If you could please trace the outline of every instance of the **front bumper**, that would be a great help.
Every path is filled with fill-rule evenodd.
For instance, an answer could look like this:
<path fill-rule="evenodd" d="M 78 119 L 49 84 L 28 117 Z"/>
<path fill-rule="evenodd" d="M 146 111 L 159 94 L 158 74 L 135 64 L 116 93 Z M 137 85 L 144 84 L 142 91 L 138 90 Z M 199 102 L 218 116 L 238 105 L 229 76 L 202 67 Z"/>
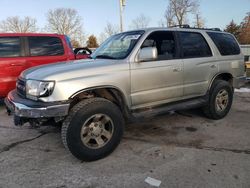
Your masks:
<path fill-rule="evenodd" d="M 243 76 L 239 77 L 234 77 L 233 80 L 233 87 L 238 89 L 242 87 L 246 84 L 246 76 Z"/>
<path fill-rule="evenodd" d="M 43 118 L 60 117 L 68 115 L 70 105 L 70 101 L 60 102 L 46 103 L 44 102 L 34 101 L 27 99 L 22 98 L 18 95 L 17 94 L 15 90 L 14 90 L 10 92 L 5 100 L 5 103 L 8 110 L 12 112 L 15 116 L 27 118 Z"/>

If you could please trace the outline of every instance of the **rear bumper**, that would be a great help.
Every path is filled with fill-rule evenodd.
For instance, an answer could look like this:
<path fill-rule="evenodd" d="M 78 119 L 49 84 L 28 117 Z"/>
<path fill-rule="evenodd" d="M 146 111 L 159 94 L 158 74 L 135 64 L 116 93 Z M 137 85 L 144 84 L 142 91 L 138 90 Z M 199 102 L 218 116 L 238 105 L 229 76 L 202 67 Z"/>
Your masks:
<path fill-rule="evenodd" d="M 32 101 L 27 99 L 22 98 L 18 96 L 15 90 L 14 90 L 10 92 L 5 100 L 5 103 L 8 110 L 12 112 L 15 116 L 27 118 L 43 118 L 60 117 L 68 115 L 69 107 L 70 107 L 70 103 L 66 101 L 66 102 L 45 103 L 45 102 Z"/>
<path fill-rule="evenodd" d="M 243 87 L 246 83 L 246 76 L 242 76 L 240 77 L 234 77 L 233 80 L 233 87 L 235 88 L 239 88 Z"/>

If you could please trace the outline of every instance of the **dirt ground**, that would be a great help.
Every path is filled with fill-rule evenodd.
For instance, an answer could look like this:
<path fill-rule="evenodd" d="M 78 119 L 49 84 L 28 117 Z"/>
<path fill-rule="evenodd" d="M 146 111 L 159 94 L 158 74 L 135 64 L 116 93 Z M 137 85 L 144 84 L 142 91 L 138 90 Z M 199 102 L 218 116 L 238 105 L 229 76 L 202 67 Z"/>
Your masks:
<path fill-rule="evenodd" d="M 144 181 L 147 177 L 151 177 L 161 181 L 160 187 L 166 187 L 170 188 L 175 187 L 181 188 L 206 187 L 220 188 L 225 187 L 250 188 L 250 93 L 237 93 L 236 91 L 232 108 L 228 116 L 222 120 L 214 121 L 205 118 L 199 110 L 183 111 L 156 117 L 151 119 L 146 119 L 142 122 L 127 125 L 125 134 L 121 143 L 115 151 L 109 156 L 104 159 L 94 162 L 82 162 L 76 159 L 64 149 L 60 137 L 60 128 L 52 127 L 42 127 L 38 129 L 32 129 L 26 125 L 22 127 L 14 127 L 12 117 L 7 116 L 4 106 L 0 104 L 0 187 L 33 187 L 47 187 L 51 188 L 58 187 L 77 187 L 88 188 L 97 187 L 118 188 L 127 187 L 131 188 L 148 187 L 152 187 Z"/>

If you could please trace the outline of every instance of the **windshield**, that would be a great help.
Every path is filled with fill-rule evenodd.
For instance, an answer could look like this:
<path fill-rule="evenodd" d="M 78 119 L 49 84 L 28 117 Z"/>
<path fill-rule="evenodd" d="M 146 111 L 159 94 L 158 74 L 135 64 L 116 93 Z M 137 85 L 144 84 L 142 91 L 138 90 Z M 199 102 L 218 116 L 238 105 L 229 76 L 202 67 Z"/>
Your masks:
<path fill-rule="evenodd" d="M 91 56 L 91 58 L 96 59 L 100 58 L 101 59 L 123 59 L 127 57 L 130 53 L 137 42 L 144 32 L 145 31 L 130 31 L 132 32 L 128 32 L 117 34 L 112 36 L 103 43 Z"/>

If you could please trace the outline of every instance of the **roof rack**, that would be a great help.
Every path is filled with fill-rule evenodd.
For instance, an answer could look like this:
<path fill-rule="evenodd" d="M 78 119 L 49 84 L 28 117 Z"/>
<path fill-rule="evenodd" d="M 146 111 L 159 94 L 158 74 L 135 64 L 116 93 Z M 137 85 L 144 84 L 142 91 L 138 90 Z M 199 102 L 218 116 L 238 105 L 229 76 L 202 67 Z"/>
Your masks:
<path fill-rule="evenodd" d="M 184 25 L 174 25 L 169 27 L 172 28 L 176 28 L 174 27 L 183 28 L 194 29 L 205 30 L 220 31 L 222 30 L 219 28 L 204 28 L 190 27 L 190 25 L 186 24 L 182 24 Z"/>
<path fill-rule="evenodd" d="M 176 28 L 174 27 L 185 28 L 189 28 L 191 27 L 187 24 L 182 24 L 184 25 L 174 25 L 169 27 L 172 28 Z"/>

